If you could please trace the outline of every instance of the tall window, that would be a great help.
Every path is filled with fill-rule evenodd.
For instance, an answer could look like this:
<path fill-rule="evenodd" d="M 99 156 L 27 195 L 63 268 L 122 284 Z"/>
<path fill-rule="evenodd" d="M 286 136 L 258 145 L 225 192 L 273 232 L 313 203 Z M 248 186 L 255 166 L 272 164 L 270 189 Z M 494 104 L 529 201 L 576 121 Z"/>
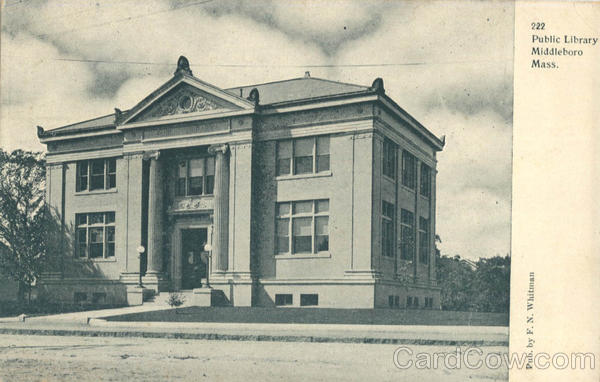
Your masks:
<path fill-rule="evenodd" d="M 329 171 L 330 166 L 329 136 L 321 136 L 319 137 L 311 137 L 277 141 L 277 175 L 291 175 L 317 173 L 322 172 Z"/>
<path fill-rule="evenodd" d="M 99 213 L 88 213 L 76 214 L 76 253 L 79 258 L 111 258 L 115 256 L 115 212 L 101 212 Z"/>
<path fill-rule="evenodd" d="M 397 179 L 396 178 L 397 146 L 394 142 L 386 138 L 383 144 L 383 175 L 384 175 L 393 179 Z"/>
<path fill-rule="evenodd" d="M 405 260 L 413 260 L 415 253 L 415 237 L 414 214 L 407 210 L 401 209 L 401 258 Z"/>
<path fill-rule="evenodd" d="M 177 196 L 208 195 L 212 195 L 214 191 L 215 157 L 207 157 L 205 158 L 198 158 L 181 161 L 179 164 L 177 186 Z"/>
<path fill-rule="evenodd" d="M 402 162 L 402 184 L 407 187 L 414 190 L 416 182 L 416 158 L 411 154 L 406 151 L 403 151 Z"/>
<path fill-rule="evenodd" d="M 419 244 L 420 262 L 424 264 L 429 264 L 430 248 L 430 235 L 429 220 L 419 216 Z"/>
<path fill-rule="evenodd" d="M 329 250 L 329 231 L 328 227 L 329 211 L 329 200 L 312 200 L 308 201 L 285 202 L 277 204 L 276 233 L 276 253 L 281 254 L 306 254 L 324 252 Z"/>
<path fill-rule="evenodd" d="M 87 160 L 77 162 L 76 171 L 77 176 L 76 181 L 76 192 L 111 189 L 116 187 L 116 158 L 113 158 L 105 159 Z"/>
<path fill-rule="evenodd" d="M 394 257 L 394 242 L 395 234 L 394 236 L 395 207 L 393 204 L 383 201 L 382 204 L 382 254 L 387 257 Z"/>
<path fill-rule="evenodd" d="M 431 168 L 424 163 L 422 161 L 421 165 L 420 186 L 420 194 L 427 197 L 430 197 L 431 193 Z"/>

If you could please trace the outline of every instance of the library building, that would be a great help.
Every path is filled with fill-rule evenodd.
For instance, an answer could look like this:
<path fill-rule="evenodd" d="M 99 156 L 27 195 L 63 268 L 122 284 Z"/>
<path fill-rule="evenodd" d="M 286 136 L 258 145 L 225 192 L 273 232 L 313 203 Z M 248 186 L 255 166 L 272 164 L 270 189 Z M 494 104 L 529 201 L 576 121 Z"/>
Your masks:
<path fill-rule="evenodd" d="M 309 72 L 298 78 L 222 89 L 194 76 L 187 59 L 181 56 L 172 78 L 131 108 L 51 130 L 38 127 L 38 137 L 47 147 L 46 197 L 63 229 L 60 249 L 51 254 L 58 265 L 44 273 L 38 282 L 38 293 L 63 302 L 103 304 L 141 304 L 173 291 L 185 294 L 198 306 L 214 305 L 276 307 L 440 309 L 440 291 L 436 281 L 435 247 L 436 185 L 436 155 L 445 144 L 387 95 L 381 77 L 366 86 L 312 77 Z"/>

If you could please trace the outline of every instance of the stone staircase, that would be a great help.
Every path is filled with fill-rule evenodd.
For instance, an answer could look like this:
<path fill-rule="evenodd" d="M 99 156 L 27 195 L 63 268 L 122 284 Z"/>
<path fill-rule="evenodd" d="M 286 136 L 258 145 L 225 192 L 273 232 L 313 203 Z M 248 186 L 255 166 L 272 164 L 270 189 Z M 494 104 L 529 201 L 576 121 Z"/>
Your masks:
<path fill-rule="evenodd" d="M 179 295 L 183 303 L 178 307 L 183 307 L 196 306 L 194 292 L 191 290 L 183 290 L 176 292 L 159 292 L 158 294 L 152 293 L 144 296 L 144 305 L 149 304 L 160 306 L 169 306 L 169 299 L 172 293 L 175 293 Z M 212 290 L 211 306 L 215 307 L 226 306 L 231 306 L 231 305 L 224 293 L 220 290 Z"/>

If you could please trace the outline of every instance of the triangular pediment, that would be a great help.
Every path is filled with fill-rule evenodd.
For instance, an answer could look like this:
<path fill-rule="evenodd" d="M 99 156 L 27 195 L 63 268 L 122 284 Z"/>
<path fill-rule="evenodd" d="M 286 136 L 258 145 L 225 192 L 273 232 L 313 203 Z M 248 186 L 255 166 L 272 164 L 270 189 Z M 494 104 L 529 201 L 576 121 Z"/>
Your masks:
<path fill-rule="evenodd" d="M 235 96 L 218 88 L 190 76 L 176 76 L 140 102 L 122 117 L 118 124 L 124 127 L 128 125 L 141 125 L 154 122 L 167 122 L 171 120 L 190 119 L 204 117 L 215 114 L 216 115 L 245 110 L 253 110 L 255 105 L 249 100 Z"/>
<path fill-rule="evenodd" d="M 188 114 L 199 113 L 236 110 L 242 109 L 239 106 L 226 101 L 204 91 L 198 89 L 188 84 L 183 83 L 178 85 L 167 93 L 155 101 L 136 116 L 130 122 L 138 122 L 161 119 L 176 116 Z"/>

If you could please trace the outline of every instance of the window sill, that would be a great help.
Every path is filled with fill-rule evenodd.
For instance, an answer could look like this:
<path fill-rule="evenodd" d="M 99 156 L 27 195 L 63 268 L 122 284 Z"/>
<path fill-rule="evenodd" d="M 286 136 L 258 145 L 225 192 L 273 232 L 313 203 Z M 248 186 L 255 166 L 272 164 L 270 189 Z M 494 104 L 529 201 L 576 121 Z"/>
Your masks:
<path fill-rule="evenodd" d="M 401 184 L 401 188 L 406 191 L 413 193 L 415 193 L 415 189 L 404 185 L 405 184 Z"/>
<path fill-rule="evenodd" d="M 419 192 L 419 196 L 420 198 L 428 201 L 430 198 L 429 196 L 424 195 L 420 193 Z"/>
<path fill-rule="evenodd" d="M 300 179 L 313 178 L 327 177 L 332 176 L 332 172 L 330 171 L 323 171 L 325 172 L 313 173 L 302 174 L 292 175 L 284 175 L 276 176 L 276 178 L 275 179 L 279 181 L 288 180 Z"/>
<path fill-rule="evenodd" d="M 83 262 L 102 263 L 112 263 L 117 262 L 117 261 L 116 257 L 113 257 L 109 258 L 76 258 L 75 260 L 79 262 Z"/>
<path fill-rule="evenodd" d="M 281 254 L 275 255 L 275 259 L 277 260 L 282 259 L 304 259 L 325 258 L 331 258 L 331 253 L 329 252 L 319 252 L 321 253 L 313 254 Z"/>
<path fill-rule="evenodd" d="M 101 190 L 85 191 L 81 191 L 75 192 L 76 197 L 77 196 L 86 195 L 108 194 L 111 193 L 117 193 L 119 189 L 115 188 L 114 188 L 106 190 L 106 189 Z"/>

